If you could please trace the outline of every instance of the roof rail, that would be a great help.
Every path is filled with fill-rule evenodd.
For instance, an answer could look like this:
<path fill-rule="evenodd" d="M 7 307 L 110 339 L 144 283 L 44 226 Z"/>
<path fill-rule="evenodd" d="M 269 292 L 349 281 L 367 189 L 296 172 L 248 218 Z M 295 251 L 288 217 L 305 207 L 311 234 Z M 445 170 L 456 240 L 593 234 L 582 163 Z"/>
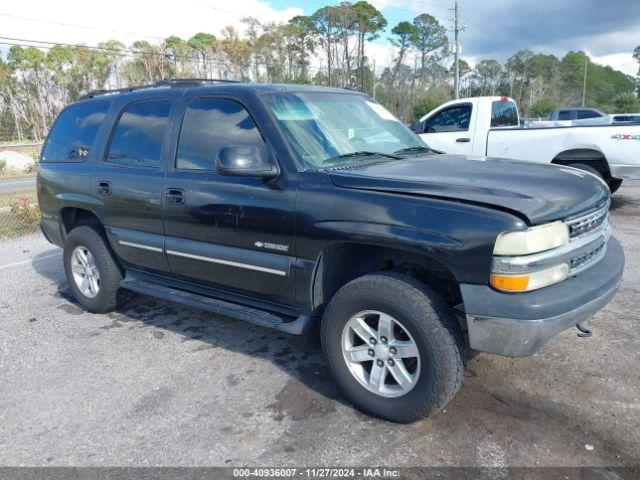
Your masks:
<path fill-rule="evenodd" d="M 178 79 L 172 79 L 160 80 L 153 84 L 128 87 L 116 89 L 99 89 L 91 91 L 86 94 L 81 96 L 78 100 L 82 100 L 96 97 L 97 96 L 112 94 L 127 93 L 142 89 L 146 89 L 162 87 L 192 87 L 205 85 L 209 83 L 240 83 L 240 81 L 223 79 L 189 78 L 182 78 Z"/>
<path fill-rule="evenodd" d="M 236 80 L 223 79 L 195 78 L 179 78 L 177 79 L 171 79 L 161 80 L 156 83 L 156 85 L 161 86 L 174 86 L 178 87 L 193 86 L 199 86 L 204 85 L 208 83 L 241 83 Z"/>
<path fill-rule="evenodd" d="M 158 86 L 154 84 L 150 84 L 148 85 L 144 85 L 114 89 L 99 89 L 91 91 L 86 94 L 81 96 L 78 100 L 81 100 L 91 98 L 102 95 L 112 94 L 119 93 L 126 93 L 141 89 L 152 88 Z"/>

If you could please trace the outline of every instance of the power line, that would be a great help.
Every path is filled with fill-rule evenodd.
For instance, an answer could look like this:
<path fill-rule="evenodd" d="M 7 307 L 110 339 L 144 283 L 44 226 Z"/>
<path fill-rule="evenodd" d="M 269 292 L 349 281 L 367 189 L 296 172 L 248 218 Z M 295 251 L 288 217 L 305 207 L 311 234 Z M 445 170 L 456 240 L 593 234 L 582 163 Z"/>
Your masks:
<path fill-rule="evenodd" d="M 158 40 L 163 40 L 163 38 L 154 36 L 131 32 L 120 31 L 116 30 L 109 30 L 91 26 L 74 24 L 67 23 L 50 20 L 46 20 L 30 17 L 21 16 L 10 14 L 4 13 L 0 13 L 0 16 L 10 18 L 37 22 L 68 27 L 85 29 L 90 30 L 124 34 L 133 36 L 150 38 Z"/>

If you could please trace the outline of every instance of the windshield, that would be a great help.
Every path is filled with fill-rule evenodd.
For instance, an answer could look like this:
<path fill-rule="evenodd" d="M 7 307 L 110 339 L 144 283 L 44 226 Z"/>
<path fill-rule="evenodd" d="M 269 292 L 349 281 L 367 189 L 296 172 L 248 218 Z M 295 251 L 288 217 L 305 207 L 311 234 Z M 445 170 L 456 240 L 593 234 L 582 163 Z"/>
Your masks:
<path fill-rule="evenodd" d="M 397 154 L 403 151 L 429 150 L 423 141 L 382 106 L 365 96 L 353 94 L 327 93 L 309 93 L 292 92 L 269 95 L 267 102 L 289 142 L 307 168 L 319 168 L 360 161 L 370 161 L 370 155 L 380 155 L 386 159 L 403 158 Z"/>

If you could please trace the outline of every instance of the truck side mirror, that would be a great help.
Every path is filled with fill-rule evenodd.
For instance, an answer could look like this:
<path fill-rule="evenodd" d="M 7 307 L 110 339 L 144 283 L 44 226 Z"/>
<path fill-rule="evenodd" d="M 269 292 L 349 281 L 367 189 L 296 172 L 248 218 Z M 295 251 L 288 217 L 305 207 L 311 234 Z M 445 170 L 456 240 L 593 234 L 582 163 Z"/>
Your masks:
<path fill-rule="evenodd" d="M 265 149 L 254 145 L 238 145 L 225 147 L 221 149 L 216 160 L 216 170 L 218 174 L 228 176 L 238 176 L 262 178 L 272 178 L 278 176 L 280 172 L 278 165 L 270 160 Z"/>
<path fill-rule="evenodd" d="M 410 129 L 414 132 L 418 134 L 420 134 L 424 132 L 424 123 L 419 120 L 416 120 L 411 124 Z"/>

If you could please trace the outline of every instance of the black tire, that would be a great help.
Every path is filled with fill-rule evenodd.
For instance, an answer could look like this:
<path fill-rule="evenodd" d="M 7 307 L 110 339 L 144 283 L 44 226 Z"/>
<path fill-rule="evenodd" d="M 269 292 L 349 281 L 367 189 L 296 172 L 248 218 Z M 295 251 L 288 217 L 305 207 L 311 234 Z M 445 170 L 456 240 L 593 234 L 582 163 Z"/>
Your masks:
<path fill-rule="evenodd" d="M 104 313 L 112 311 L 127 297 L 127 293 L 120 288 L 119 284 L 123 277 L 120 269 L 103 236 L 93 228 L 88 226 L 79 226 L 69 233 L 64 246 L 64 265 L 66 276 L 72 292 L 78 303 L 90 312 L 99 313 Z M 72 275 L 72 253 L 77 246 L 82 246 L 91 252 L 100 275 L 99 286 L 97 295 L 91 298 L 83 294 Z"/>
<path fill-rule="evenodd" d="M 406 423 L 434 414 L 447 404 L 459 389 L 464 375 L 465 353 L 461 331 L 453 313 L 429 287 L 410 277 L 400 274 L 383 272 L 360 277 L 343 286 L 332 298 L 323 315 L 321 330 L 322 347 L 325 358 L 341 390 L 358 408 L 372 415 L 392 421 Z M 362 310 L 377 310 L 398 319 L 409 332 L 417 347 L 420 361 L 420 372 L 413 388 L 401 396 L 388 398 L 369 391 L 351 373 L 342 352 L 342 333 L 349 319 Z"/>
<path fill-rule="evenodd" d="M 605 181 L 609 187 L 611 195 L 612 194 L 616 192 L 621 186 L 623 181 L 622 179 L 615 178 L 611 178 Z"/>
<path fill-rule="evenodd" d="M 585 171 L 590 173 L 604 180 L 604 178 L 602 174 L 595 168 L 590 165 L 583 163 L 574 163 L 567 165 L 570 167 Z"/>
<path fill-rule="evenodd" d="M 572 163 L 567 166 L 585 171 L 586 171 L 595 175 L 602 179 L 608 185 L 611 194 L 615 193 L 620 187 L 622 183 L 622 179 L 612 178 L 606 178 L 595 168 L 590 165 L 583 163 Z"/>

